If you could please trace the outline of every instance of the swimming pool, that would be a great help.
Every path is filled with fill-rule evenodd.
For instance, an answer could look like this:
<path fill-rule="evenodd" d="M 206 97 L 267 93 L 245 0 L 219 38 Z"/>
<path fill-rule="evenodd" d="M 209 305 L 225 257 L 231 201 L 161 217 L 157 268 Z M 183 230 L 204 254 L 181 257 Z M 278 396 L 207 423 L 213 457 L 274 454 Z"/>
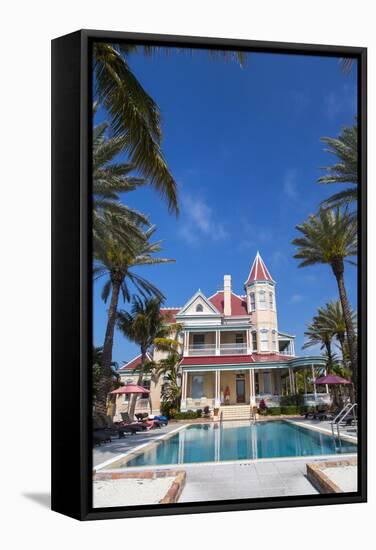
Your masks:
<path fill-rule="evenodd" d="M 243 422 L 218 424 L 193 424 L 181 430 L 170 437 L 157 442 L 132 458 L 126 459 L 119 466 L 124 467 L 209 462 L 232 461 L 251 459 L 324 455 L 343 453 L 353 453 L 357 451 L 357 445 L 344 441 L 335 441 L 332 437 L 319 432 L 300 427 L 284 421 L 269 421 L 252 424 Z"/>

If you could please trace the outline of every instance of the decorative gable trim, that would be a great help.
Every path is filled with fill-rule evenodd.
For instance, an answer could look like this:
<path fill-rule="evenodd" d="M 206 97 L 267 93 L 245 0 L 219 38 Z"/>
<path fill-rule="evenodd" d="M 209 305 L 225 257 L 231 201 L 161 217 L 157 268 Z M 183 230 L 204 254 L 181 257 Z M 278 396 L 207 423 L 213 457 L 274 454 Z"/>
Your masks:
<path fill-rule="evenodd" d="M 191 316 L 204 317 L 208 315 L 213 316 L 220 316 L 220 312 L 217 309 L 199 289 L 181 309 L 176 315 L 177 318 L 187 315 L 191 317 Z M 208 308 L 209 312 L 195 313 L 185 313 L 199 298 Z"/>

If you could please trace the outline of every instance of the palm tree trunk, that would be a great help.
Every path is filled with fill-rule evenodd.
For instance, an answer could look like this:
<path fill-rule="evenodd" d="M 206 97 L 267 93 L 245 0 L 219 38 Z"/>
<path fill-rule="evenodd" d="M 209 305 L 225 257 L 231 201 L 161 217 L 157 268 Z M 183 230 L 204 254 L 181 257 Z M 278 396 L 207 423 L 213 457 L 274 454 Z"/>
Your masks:
<path fill-rule="evenodd" d="M 108 318 L 102 356 L 101 373 L 98 390 L 95 402 L 95 411 L 103 414 L 107 414 L 107 402 L 108 394 L 111 389 L 113 372 L 112 371 L 112 356 L 113 342 L 116 319 L 118 301 L 121 282 L 122 281 L 114 279 L 112 282 L 112 289 L 111 300 L 108 314 Z"/>
<path fill-rule="evenodd" d="M 350 304 L 349 303 L 343 277 L 344 269 L 343 261 L 340 260 L 331 266 L 337 281 L 338 289 L 346 327 L 346 333 L 348 344 L 351 368 L 352 370 L 352 379 L 356 392 L 357 384 L 357 342 L 352 320 Z"/>
<path fill-rule="evenodd" d="M 332 372 L 333 364 L 333 360 L 331 346 L 331 342 L 329 341 L 325 341 L 324 344 L 326 348 L 328 357 L 327 367 L 327 371 L 330 375 Z"/>
<path fill-rule="evenodd" d="M 146 361 L 146 349 L 142 348 L 141 349 L 141 356 L 140 369 L 140 373 L 137 381 L 137 385 L 141 385 L 143 381 L 144 370 L 144 366 Z M 129 414 L 130 419 L 132 420 L 134 419 L 136 404 L 138 396 L 137 394 L 133 394 L 131 397 L 131 401 L 130 405 Z"/>

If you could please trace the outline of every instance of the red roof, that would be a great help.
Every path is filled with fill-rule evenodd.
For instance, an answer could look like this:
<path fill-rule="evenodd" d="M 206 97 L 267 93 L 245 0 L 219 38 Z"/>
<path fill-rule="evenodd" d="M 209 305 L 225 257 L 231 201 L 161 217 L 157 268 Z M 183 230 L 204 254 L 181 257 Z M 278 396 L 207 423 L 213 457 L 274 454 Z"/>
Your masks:
<path fill-rule="evenodd" d="M 171 323 L 175 323 L 176 321 L 176 315 L 180 310 L 182 308 L 161 308 L 160 313 L 161 311 L 162 316 L 166 317 L 166 321 Z"/>
<path fill-rule="evenodd" d="M 245 285 L 255 281 L 273 281 L 272 277 L 260 255 L 258 251 L 253 262 L 250 272 L 246 281 Z"/>
<path fill-rule="evenodd" d="M 250 355 L 236 355 L 214 356 L 197 356 L 183 357 L 181 364 L 182 366 L 207 365 L 246 364 L 253 363 L 277 361 L 285 362 L 293 358 L 293 356 L 284 356 L 277 354 L 254 354 Z"/>
<path fill-rule="evenodd" d="M 182 357 L 181 365 L 200 365 L 223 364 L 241 364 L 253 362 L 252 355 L 227 355 L 225 356 L 202 356 Z"/>
<path fill-rule="evenodd" d="M 139 366 L 141 363 L 141 354 L 137 356 L 129 362 L 124 365 L 120 368 L 119 367 L 118 372 L 131 371 L 136 370 Z M 147 358 L 150 362 L 152 359 L 149 354 L 147 354 Z"/>
<path fill-rule="evenodd" d="M 247 305 L 245 297 L 238 296 L 231 292 L 231 316 L 243 316 L 248 315 L 247 310 Z M 215 306 L 218 311 L 222 314 L 224 313 L 224 291 L 219 291 L 208 299 Z"/>

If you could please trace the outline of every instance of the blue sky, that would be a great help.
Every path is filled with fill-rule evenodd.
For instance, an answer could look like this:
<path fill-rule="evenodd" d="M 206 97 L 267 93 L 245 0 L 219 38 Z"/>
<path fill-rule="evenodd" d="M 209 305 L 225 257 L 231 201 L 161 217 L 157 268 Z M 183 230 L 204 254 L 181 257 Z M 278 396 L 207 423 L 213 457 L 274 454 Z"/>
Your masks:
<path fill-rule="evenodd" d="M 211 58 L 206 51 L 196 50 L 192 54 L 173 52 L 146 58 L 140 53 L 129 58 L 130 66 L 144 87 L 160 107 L 163 121 L 163 152 L 178 184 L 181 209 L 179 218 L 169 215 L 165 204 L 151 186 L 126 194 L 126 203 L 148 214 L 158 228 L 155 238 L 164 240 L 163 256 L 176 259 L 176 263 L 142 268 L 138 271 L 164 292 L 167 306 L 181 306 L 200 288 L 208 297 L 223 286 L 223 274 L 232 274 L 233 292 L 243 294 L 243 284 L 258 249 L 276 282 L 279 329 L 296 335 L 297 353 L 312 353 L 300 350 L 303 343 L 305 326 L 320 305 L 337 297 L 336 283 L 327 265 L 299 269 L 291 241 L 297 234 L 294 227 L 316 211 L 320 201 L 337 191 L 337 186 L 324 186 L 316 183 L 324 165 L 332 163 L 333 157 L 325 152 L 319 137 L 338 135 L 342 127 L 352 125 L 356 111 L 356 70 L 346 75 L 341 72 L 337 58 L 251 53 L 243 69 L 236 63 Z M 106 305 L 100 300 L 101 283 L 94 286 L 94 345 L 103 344 L 106 322 Z M 116 332 L 113 357 L 117 362 L 129 361 L 138 351 L 137 347 Z M 356 306 L 356 269 L 348 265 L 345 275 L 350 301 Z M 98 121 L 103 120 L 104 112 L 98 112 Z"/>

